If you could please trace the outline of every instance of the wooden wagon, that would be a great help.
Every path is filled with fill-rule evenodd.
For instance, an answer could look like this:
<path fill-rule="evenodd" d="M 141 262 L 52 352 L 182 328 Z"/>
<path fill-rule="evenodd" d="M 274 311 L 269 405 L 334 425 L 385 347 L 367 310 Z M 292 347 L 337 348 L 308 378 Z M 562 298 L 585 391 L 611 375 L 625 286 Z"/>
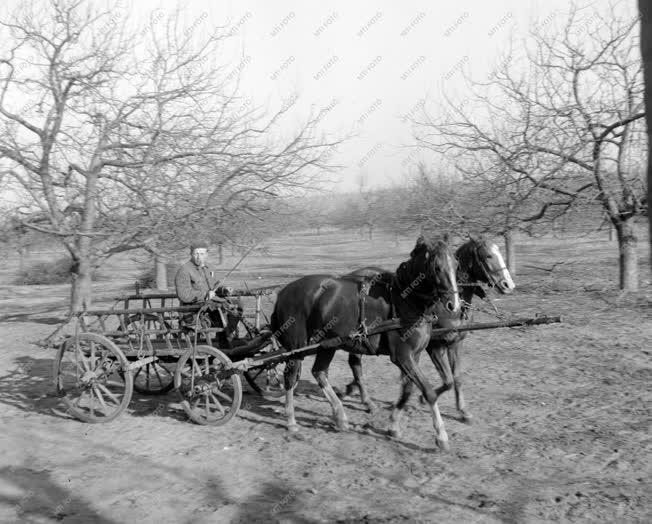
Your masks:
<path fill-rule="evenodd" d="M 59 344 L 54 365 L 54 378 L 56 390 L 71 414 L 83 421 L 95 423 L 112 421 L 129 406 L 134 388 L 140 394 L 164 394 L 175 388 L 181 406 L 190 419 L 200 424 L 223 425 L 236 414 L 242 402 L 242 375 L 258 394 L 276 397 L 283 395 L 283 366 L 287 360 L 317 353 L 322 348 L 357 342 L 359 334 L 322 340 L 294 350 L 282 348 L 274 335 L 266 326 L 261 327 L 260 296 L 271 292 L 273 288 L 237 293 L 236 296 L 256 296 L 256 308 L 253 316 L 248 317 L 228 298 L 194 306 L 180 306 L 175 295 L 164 293 L 130 295 L 118 298 L 113 308 L 86 311 L 77 315 L 75 332 Z M 432 334 L 546 324 L 560 322 L 562 318 L 545 316 L 487 323 L 475 323 L 456 328 L 434 328 Z M 238 319 L 235 339 L 228 346 L 219 340 L 224 327 L 210 327 L 202 321 L 202 315 L 210 308 L 216 309 L 225 321 L 228 314 Z M 404 327 L 399 320 L 388 320 L 369 330 L 367 336 Z M 183 324 L 182 316 L 192 313 L 197 321 L 192 325 Z"/>

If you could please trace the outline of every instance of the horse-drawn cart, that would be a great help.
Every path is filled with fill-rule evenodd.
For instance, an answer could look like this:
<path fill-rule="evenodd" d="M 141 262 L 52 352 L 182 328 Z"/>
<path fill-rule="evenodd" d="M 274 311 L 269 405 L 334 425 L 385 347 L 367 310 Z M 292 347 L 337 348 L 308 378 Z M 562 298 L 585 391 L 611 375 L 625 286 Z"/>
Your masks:
<path fill-rule="evenodd" d="M 145 395 L 164 394 L 175 388 L 180 396 L 180 404 L 191 419 L 200 424 L 224 424 L 238 411 L 242 397 L 241 374 L 232 372 L 232 361 L 225 353 L 231 348 L 256 348 L 246 351 L 247 355 L 259 354 L 278 349 L 269 333 L 260 329 L 260 298 L 267 290 L 237 292 L 237 296 L 256 296 L 256 309 L 254 321 L 249 320 L 232 301 L 221 298 L 203 305 L 181 306 L 174 294 L 163 293 L 130 295 L 117 298 L 113 308 L 88 310 L 75 316 L 74 333 L 59 343 L 54 365 L 55 390 L 66 404 L 69 412 L 82 421 L 95 423 L 112 421 L 128 406 L 134 390 Z M 263 395 L 275 397 L 282 395 L 282 365 L 265 363 L 242 372 L 243 376 L 255 391 Z M 222 327 L 211 327 L 206 315 L 210 309 L 222 318 Z M 229 320 L 233 320 L 228 342 L 225 336 Z M 196 322 L 183 322 L 189 314 Z"/>
<path fill-rule="evenodd" d="M 287 360 L 317 353 L 322 348 L 356 343 L 361 334 L 322 340 L 294 350 L 287 350 L 280 346 L 274 333 L 260 325 L 260 297 L 264 291 L 242 292 L 235 295 L 256 297 L 256 311 L 252 323 L 229 298 L 202 305 L 180 306 L 175 295 L 165 293 L 119 297 L 117 307 L 85 311 L 76 316 L 75 332 L 64 339 L 58 347 L 54 368 L 56 390 L 72 414 L 80 420 L 95 423 L 112 421 L 128 407 L 134 389 L 141 394 L 164 394 L 175 388 L 182 407 L 190 419 L 200 424 L 223 425 L 238 412 L 242 398 L 242 375 L 259 394 L 277 397 L 283 395 L 283 365 Z M 462 327 L 433 329 L 433 334 L 496 328 L 548 324 L 561 321 L 559 317 L 535 317 L 488 323 L 468 324 Z M 217 309 L 227 326 L 227 315 L 236 320 L 234 337 L 228 344 L 224 342 L 225 327 L 211 327 L 202 319 L 209 308 Z M 366 337 L 386 331 L 405 328 L 399 320 L 389 320 L 375 326 L 367 332 Z M 196 319 L 195 325 L 184 325 L 182 318 L 191 313 Z"/>

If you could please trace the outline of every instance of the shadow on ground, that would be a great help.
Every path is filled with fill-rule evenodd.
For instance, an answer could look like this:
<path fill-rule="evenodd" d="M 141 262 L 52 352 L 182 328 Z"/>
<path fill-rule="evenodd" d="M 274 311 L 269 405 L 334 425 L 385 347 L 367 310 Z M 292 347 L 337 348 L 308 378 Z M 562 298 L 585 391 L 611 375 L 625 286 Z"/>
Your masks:
<path fill-rule="evenodd" d="M 86 523 L 91 522 L 103 524 L 109 524 L 116 522 L 100 515 L 85 502 L 57 484 L 51 478 L 50 471 L 11 466 L 0 468 L 0 482 L 9 489 L 0 494 L 0 506 L 6 506 L 15 513 L 15 522 L 31 522 L 58 521 Z"/>

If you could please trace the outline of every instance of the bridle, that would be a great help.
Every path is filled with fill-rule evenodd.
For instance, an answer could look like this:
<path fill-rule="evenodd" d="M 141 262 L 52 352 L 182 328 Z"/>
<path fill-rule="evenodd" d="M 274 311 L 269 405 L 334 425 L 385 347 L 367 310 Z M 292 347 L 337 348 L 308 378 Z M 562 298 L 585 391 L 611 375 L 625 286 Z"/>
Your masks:
<path fill-rule="evenodd" d="M 473 248 L 474 257 L 477 263 L 484 273 L 488 281 L 488 285 L 491 287 L 495 287 L 498 283 L 499 279 L 495 278 L 496 273 L 502 275 L 502 272 L 508 269 L 505 265 L 496 269 L 491 269 L 484 259 L 479 255 L 479 249 L 481 244 L 476 244 Z M 486 250 L 486 245 L 482 244 L 484 245 Z"/>

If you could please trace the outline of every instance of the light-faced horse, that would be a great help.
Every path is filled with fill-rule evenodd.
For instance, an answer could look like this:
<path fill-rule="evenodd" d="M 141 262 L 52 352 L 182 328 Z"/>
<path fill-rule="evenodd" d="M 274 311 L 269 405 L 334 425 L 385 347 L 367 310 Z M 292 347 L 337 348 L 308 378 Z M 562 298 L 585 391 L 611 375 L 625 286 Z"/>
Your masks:
<path fill-rule="evenodd" d="M 487 297 L 483 284 L 495 289 L 502 294 L 509 294 L 514 290 L 515 285 L 497 245 L 488 241 L 484 237 L 471 238 L 456 250 L 455 255 L 458 262 L 457 279 L 461 289 L 462 307 L 459 312 L 450 312 L 436 304 L 434 309 L 438 319 L 432 327 L 437 328 L 458 327 L 472 321 L 471 306 L 474 295 L 482 299 Z M 468 332 L 452 332 L 445 334 L 432 334 L 426 349 L 442 379 L 443 385 L 435 391 L 438 396 L 444 392 L 453 388 L 456 396 L 456 405 L 463 421 L 470 422 L 472 418 L 466 407 L 464 396 L 462 390 L 461 367 L 461 356 L 462 344 Z M 354 378 L 346 387 L 346 395 L 350 395 L 357 387 L 360 392 L 361 400 L 371 412 L 375 407 L 366 390 L 362 377 L 361 355 L 350 353 L 349 362 Z M 409 381 L 403 380 L 401 393 L 397 408 L 402 409 L 412 393 L 413 387 Z M 372 278 L 384 273 L 383 268 L 367 267 L 355 271 L 349 274 Z M 392 433 L 399 435 L 399 427 L 396 423 L 392 429 Z"/>
<path fill-rule="evenodd" d="M 328 381 L 328 368 L 337 349 L 357 352 L 389 355 L 392 362 L 400 368 L 402 373 L 418 386 L 431 407 L 437 442 L 442 447 L 447 446 L 447 436 L 436 404 L 437 394 L 416 363 L 416 355 L 425 348 L 430 339 L 431 326 L 430 315 L 437 303 L 453 314 L 459 311 L 461 306 L 456 281 L 456 263 L 446 243 L 439 241 L 428 241 L 420 237 L 406 262 L 401 263 L 395 272 L 387 278 L 372 279 L 370 287 L 361 294 L 359 278 L 312 275 L 303 277 L 289 284 L 279 292 L 271 322 L 272 329 L 285 349 L 297 349 L 315 341 L 340 337 L 346 338 L 366 327 L 371 328 L 388 319 L 399 318 L 402 328 L 364 337 L 364 343 L 348 344 L 332 347 L 323 347 L 317 352 L 312 370 L 313 375 L 331 405 L 336 426 L 340 430 L 347 428 L 347 419 L 341 402 Z M 301 359 L 287 361 L 284 377 L 286 392 L 286 411 L 288 430 L 298 431 L 294 413 L 294 388 L 300 375 Z"/>

